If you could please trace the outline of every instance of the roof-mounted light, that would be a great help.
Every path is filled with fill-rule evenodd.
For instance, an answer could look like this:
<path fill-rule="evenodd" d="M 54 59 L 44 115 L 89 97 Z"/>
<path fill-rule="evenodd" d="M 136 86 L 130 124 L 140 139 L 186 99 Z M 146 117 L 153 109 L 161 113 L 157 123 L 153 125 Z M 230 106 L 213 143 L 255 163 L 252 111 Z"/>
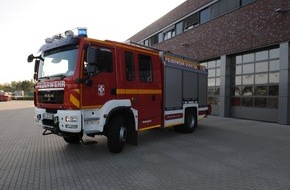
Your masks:
<path fill-rule="evenodd" d="M 74 34 L 72 30 L 68 30 L 66 31 L 65 32 L 65 36 L 67 37 L 74 36 Z"/>
<path fill-rule="evenodd" d="M 53 41 L 55 41 L 70 37 L 82 37 L 87 37 L 87 28 L 83 27 L 79 27 L 77 28 L 73 28 L 75 29 L 65 31 L 64 33 L 60 33 L 53 36 L 45 39 L 45 42 L 48 43 L 53 43 Z M 76 29 L 78 34 L 79 35 L 75 36 L 76 31 Z"/>
<path fill-rule="evenodd" d="M 54 40 L 59 40 L 63 38 L 63 36 L 61 34 L 57 34 L 52 37 Z"/>
<path fill-rule="evenodd" d="M 47 43 L 52 43 L 53 41 L 53 39 L 51 38 L 46 38 L 45 41 Z"/>
<path fill-rule="evenodd" d="M 76 28 L 78 29 L 78 37 L 87 37 L 87 28 L 81 27 Z"/>

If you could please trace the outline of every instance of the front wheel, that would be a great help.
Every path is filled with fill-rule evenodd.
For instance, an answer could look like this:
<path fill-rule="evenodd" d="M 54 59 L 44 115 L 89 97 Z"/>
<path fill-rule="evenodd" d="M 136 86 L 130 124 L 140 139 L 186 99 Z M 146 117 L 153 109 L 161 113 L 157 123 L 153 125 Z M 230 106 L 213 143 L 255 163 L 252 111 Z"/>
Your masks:
<path fill-rule="evenodd" d="M 125 122 L 124 117 L 120 116 L 114 116 L 110 122 L 108 132 L 108 147 L 109 151 L 114 153 L 118 153 L 122 151 L 126 141 L 127 135 L 127 129 L 125 125 Z"/>

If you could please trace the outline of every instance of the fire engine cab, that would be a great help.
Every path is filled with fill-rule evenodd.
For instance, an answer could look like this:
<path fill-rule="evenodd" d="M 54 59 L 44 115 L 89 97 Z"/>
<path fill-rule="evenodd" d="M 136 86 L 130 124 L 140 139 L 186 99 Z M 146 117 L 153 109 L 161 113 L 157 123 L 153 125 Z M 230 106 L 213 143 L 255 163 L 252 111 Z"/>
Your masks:
<path fill-rule="evenodd" d="M 42 135 L 53 134 L 62 136 L 67 143 L 77 143 L 81 141 L 84 134 L 88 136 L 103 135 L 107 136 L 109 152 L 120 153 L 126 143 L 137 144 L 138 131 L 159 128 L 173 127 L 178 131 L 189 133 L 193 132 L 197 126 L 198 120 L 203 118 L 210 114 L 210 107 L 206 105 L 207 99 L 207 69 L 201 65 L 187 58 L 136 44 L 115 42 L 106 40 L 104 41 L 88 38 L 86 28 L 78 28 L 74 31 L 70 30 L 46 39 L 45 44 L 41 47 L 39 56 L 29 55 L 28 62 L 35 60 L 34 74 L 35 84 L 34 98 L 35 110 L 35 124 L 45 129 Z"/>

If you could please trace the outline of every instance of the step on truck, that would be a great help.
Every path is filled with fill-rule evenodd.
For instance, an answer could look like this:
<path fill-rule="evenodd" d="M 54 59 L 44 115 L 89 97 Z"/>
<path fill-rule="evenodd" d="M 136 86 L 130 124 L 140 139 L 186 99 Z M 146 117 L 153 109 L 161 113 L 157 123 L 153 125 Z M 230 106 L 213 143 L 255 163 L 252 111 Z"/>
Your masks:
<path fill-rule="evenodd" d="M 78 28 L 74 30 L 69 30 L 46 39 L 44 45 L 40 48 L 38 56 L 28 55 L 28 62 L 35 61 L 34 76 L 35 84 L 34 97 L 35 113 L 34 120 L 36 125 L 44 128 L 43 135 L 54 134 L 61 136 L 68 143 L 79 143 L 84 135 L 92 137 L 96 135 L 105 135 L 107 139 L 109 152 L 120 153 L 126 143 L 137 145 L 138 132 L 150 129 L 173 127 L 177 131 L 188 133 L 194 132 L 199 120 L 210 114 L 210 108 L 207 104 L 207 78 L 208 72 L 205 67 L 187 58 L 167 52 L 131 43 L 122 43 L 113 41 L 92 39 L 87 37 L 87 28 Z"/>

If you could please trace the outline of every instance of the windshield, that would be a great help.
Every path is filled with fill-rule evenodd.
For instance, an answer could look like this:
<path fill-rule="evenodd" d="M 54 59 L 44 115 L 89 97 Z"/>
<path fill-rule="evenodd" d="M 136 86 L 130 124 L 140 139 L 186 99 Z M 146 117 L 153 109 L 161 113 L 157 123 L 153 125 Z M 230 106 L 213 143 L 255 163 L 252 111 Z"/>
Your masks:
<path fill-rule="evenodd" d="M 63 78 L 71 76 L 74 74 L 77 56 L 77 51 L 78 51 L 77 47 L 73 46 L 75 47 L 70 47 L 55 49 L 44 52 L 43 56 L 44 60 L 40 65 L 38 78 L 42 78 L 59 77 L 63 77 Z"/>

